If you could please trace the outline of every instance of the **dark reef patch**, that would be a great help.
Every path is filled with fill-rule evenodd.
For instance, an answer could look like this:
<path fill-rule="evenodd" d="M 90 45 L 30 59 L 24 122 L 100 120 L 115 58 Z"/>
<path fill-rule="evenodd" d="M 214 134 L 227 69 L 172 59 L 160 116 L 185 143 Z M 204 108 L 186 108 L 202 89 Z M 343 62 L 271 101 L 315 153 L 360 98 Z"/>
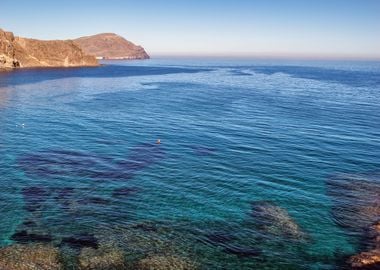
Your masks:
<path fill-rule="evenodd" d="M 37 211 L 37 210 L 41 209 L 43 204 L 47 199 L 49 195 L 49 191 L 44 188 L 40 187 L 25 187 L 27 188 L 23 188 L 21 193 L 22 193 L 24 199 L 25 205 L 25 209 L 31 212 Z"/>
<path fill-rule="evenodd" d="M 22 226 L 29 227 L 36 227 L 37 225 L 35 221 L 29 220 L 25 220 L 22 224 Z"/>
<path fill-rule="evenodd" d="M 18 164 L 23 170 L 27 174 L 31 176 L 50 178 L 60 176 L 71 176 L 75 175 L 85 177 L 93 178 L 105 176 L 98 171 L 102 172 L 112 166 L 112 159 L 96 155 L 92 153 L 87 153 L 79 151 L 55 149 L 51 150 L 46 150 L 35 153 L 24 155 L 18 159 Z"/>
<path fill-rule="evenodd" d="M 224 246 L 229 243 L 235 240 L 237 238 L 235 237 L 229 233 L 223 232 L 215 232 L 217 233 L 213 233 L 206 235 L 206 239 L 205 242 L 215 246 Z"/>
<path fill-rule="evenodd" d="M 224 249 L 225 252 L 231 254 L 233 254 L 239 257 L 257 257 L 261 255 L 262 253 L 259 249 L 243 247 L 231 245 L 227 245 Z"/>
<path fill-rule="evenodd" d="M 137 229 L 146 232 L 157 232 L 159 231 L 159 227 L 155 224 L 150 222 L 143 222 L 145 223 L 140 223 L 130 226 L 134 229 Z"/>
<path fill-rule="evenodd" d="M 88 205 L 92 204 L 101 205 L 107 205 L 111 203 L 112 202 L 108 199 L 107 199 L 100 197 L 86 197 L 88 198 L 79 199 L 77 202 L 82 205 Z"/>
<path fill-rule="evenodd" d="M 55 188 L 52 190 L 56 193 L 55 194 L 54 198 L 56 202 L 60 204 L 60 206 L 63 210 L 67 210 L 69 207 L 69 206 L 72 201 L 75 194 L 75 189 L 72 187 L 65 187 L 63 188 Z"/>
<path fill-rule="evenodd" d="M 68 246 L 74 249 L 80 249 L 86 247 L 88 247 L 96 249 L 99 247 L 98 239 L 91 234 L 85 233 L 81 234 L 79 234 L 68 237 L 63 238 L 61 242 L 61 245 L 66 246 Z"/>
<path fill-rule="evenodd" d="M 114 189 L 112 193 L 112 197 L 117 198 L 122 198 L 129 197 L 129 196 L 134 194 L 138 192 L 139 190 L 138 188 L 130 187 L 121 187 L 123 188 L 118 188 Z"/>
<path fill-rule="evenodd" d="M 131 178 L 139 171 L 158 162 L 166 156 L 164 150 L 161 145 L 144 143 L 136 146 L 131 149 L 125 160 L 119 161 L 107 156 L 101 156 L 97 154 L 79 151 L 55 149 L 49 150 L 45 150 L 30 154 L 27 154 L 18 158 L 18 165 L 28 176 L 43 178 L 55 178 L 61 176 L 77 176 L 100 181 L 119 180 L 127 180 Z M 61 196 L 67 196 L 70 190 L 65 190 Z"/>
<path fill-rule="evenodd" d="M 333 206 L 331 210 L 332 215 L 336 224 L 351 231 L 362 233 L 363 229 L 368 228 L 371 224 L 379 219 L 380 215 L 380 173 L 374 172 L 375 173 L 355 174 L 340 174 L 329 178 L 326 182 L 327 193 L 330 197 L 333 203 Z"/>
<path fill-rule="evenodd" d="M 119 170 L 127 171 L 133 174 L 140 170 L 141 170 L 156 163 L 161 160 L 165 157 L 165 153 L 162 146 L 158 144 L 147 143 L 143 143 L 136 146 L 131 149 L 128 156 L 127 156 L 126 160 L 118 162 L 118 166 Z"/>
<path fill-rule="evenodd" d="M 199 156 L 205 156 L 214 155 L 216 152 L 216 148 L 209 147 L 205 146 L 191 145 L 189 147 L 193 150 L 194 154 L 198 155 Z"/>
<path fill-rule="evenodd" d="M 15 241 L 15 242 L 24 244 L 36 242 L 47 243 L 51 242 L 53 240 L 51 236 L 49 235 L 43 235 L 31 233 L 29 233 L 25 230 L 23 230 L 15 233 L 11 236 L 11 240 Z"/>

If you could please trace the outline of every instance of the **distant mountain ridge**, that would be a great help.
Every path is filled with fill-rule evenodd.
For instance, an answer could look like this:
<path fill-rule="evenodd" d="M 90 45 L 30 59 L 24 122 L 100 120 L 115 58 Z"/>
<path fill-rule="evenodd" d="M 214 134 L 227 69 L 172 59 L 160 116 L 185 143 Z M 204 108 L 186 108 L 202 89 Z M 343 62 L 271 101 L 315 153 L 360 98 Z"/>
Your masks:
<path fill-rule="evenodd" d="M 83 51 L 87 54 L 94 56 L 101 59 L 148 59 L 150 58 L 143 47 L 138 46 L 122 37 L 114 33 L 103 33 L 95 35 L 82 37 L 74 40 L 74 43 L 81 47 Z"/>

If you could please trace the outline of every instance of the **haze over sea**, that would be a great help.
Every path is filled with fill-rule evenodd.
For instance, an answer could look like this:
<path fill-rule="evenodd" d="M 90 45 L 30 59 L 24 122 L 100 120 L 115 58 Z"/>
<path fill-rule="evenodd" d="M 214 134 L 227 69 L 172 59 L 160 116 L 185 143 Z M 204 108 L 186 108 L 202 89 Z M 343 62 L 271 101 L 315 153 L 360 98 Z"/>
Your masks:
<path fill-rule="evenodd" d="M 112 241 L 125 251 L 130 262 L 149 254 L 169 253 L 188 258 L 202 269 L 335 269 L 344 259 L 360 250 L 361 235 L 347 219 L 353 207 L 344 195 L 347 190 L 353 191 L 357 187 L 338 184 L 343 179 L 350 179 L 349 183 L 364 179 L 371 188 L 361 189 L 361 193 L 379 190 L 380 140 L 380 62 L 325 62 L 225 59 L 178 59 L 105 62 L 98 68 L 52 69 L 29 69 L 0 73 L 0 184 L 1 188 L 0 247 L 16 242 L 50 241 L 56 245 L 74 235 L 91 236 L 94 242 Z M 267 218 L 261 212 L 268 205 L 277 205 L 271 208 L 281 220 Z"/>

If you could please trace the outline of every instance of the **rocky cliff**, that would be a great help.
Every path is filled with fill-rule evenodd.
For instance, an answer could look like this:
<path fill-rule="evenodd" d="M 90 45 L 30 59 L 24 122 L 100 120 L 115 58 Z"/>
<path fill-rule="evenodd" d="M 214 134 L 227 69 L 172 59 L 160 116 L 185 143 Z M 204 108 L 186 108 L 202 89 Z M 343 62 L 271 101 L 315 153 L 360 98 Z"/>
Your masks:
<path fill-rule="evenodd" d="M 148 59 L 149 56 L 144 49 L 140 46 L 138 46 L 120 36 L 113 33 L 104 33 L 96 35 L 83 37 L 73 40 L 77 45 L 81 47 L 84 52 L 90 55 L 96 56 L 97 58 L 112 59 Z"/>
<path fill-rule="evenodd" d="M 13 33 L 4 31 L 0 29 L 0 69 L 8 69 L 30 67 L 66 67 L 89 66 L 97 66 L 98 63 L 95 57 L 85 54 L 79 46 L 72 41 L 68 40 L 58 40 L 46 41 L 19 37 L 15 37 Z"/>

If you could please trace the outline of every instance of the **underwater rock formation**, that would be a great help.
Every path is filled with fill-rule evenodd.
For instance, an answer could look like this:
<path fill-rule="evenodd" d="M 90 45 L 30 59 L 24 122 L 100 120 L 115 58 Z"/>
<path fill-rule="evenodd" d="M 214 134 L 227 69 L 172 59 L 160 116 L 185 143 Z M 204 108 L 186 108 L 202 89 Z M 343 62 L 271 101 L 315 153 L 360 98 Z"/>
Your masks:
<path fill-rule="evenodd" d="M 13 245 L 0 249 L 0 269 L 3 270 L 59 270 L 63 268 L 59 260 L 59 249 L 50 246 L 38 245 Z"/>
<path fill-rule="evenodd" d="M 114 180 L 121 181 L 130 179 L 141 170 L 158 162 L 166 156 L 164 150 L 160 145 L 145 143 L 139 144 L 132 148 L 125 159 L 117 162 L 112 158 L 108 156 L 103 156 L 93 153 L 71 150 L 52 149 L 28 154 L 18 158 L 18 164 L 23 171 L 31 177 L 54 178 L 58 176 L 75 176 L 84 177 L 101 181 L 108 180 Z"/>
<path fill-rule="evenodd" d="M 332 214 L 334 220 L 338 225 L 351 231 L 360 233 L 367 228 L 380 217 L 380 173 L 368 173 L 366 174 L 342 174 L 329 178 L 326 183 L 327 193 L 330 197 L 333 203 Z"/>
<path fill-rule="evenodd" d="M 289 214 L 285 209 L 278 206 L 272 202 L 268 201 L 257 201 L 252 203 L 252 210 L 251 215 L 254 219 L 255 225 L 260 230 L 266 233 L 272 234 L 277 236 L 281 236 L 285 238 L 296 240 L 307 240 L 307 235 L 300 227 L 296 222 Z"/>
<path fill-rule="evenodd" d="M 47 177 L 53 178 L 59 176 L 73 176 L 73 175 L 92 178 L 101 178 L 106 176 L 103 172 L 108 170 L 112 165 L 112 159 L 107 157 L 103 157 L 92 153 L 88 153 L 80 151 L 55 149 L 45 150 L 24 155 L 18 158 L 18 164 L 25 173 L 31 176 L 49 178 Z"/>
<path fill-rule="evenodd" d="M 373 270 L 380 269 L 380 250 L 371 250 L 369 251 L 360 253 L 360 254 L 351 257 L 349 261 L 349 263 L 353 269 Z"/>
<path fill-rule="evenodd" d="M 111 203 L 111 201 L 110 200 L 105 198 L 92 196 L 93 197 L 89 197 L 77 200 L 77 204 L 78 203 L 81 205 L 87 205 L 91 204 L 98 205 L 107 205 Z"/>
<path fill-rule="evenodd" d="M 361 235 L 366 251 L 353 256 L 348 260 L 348 264 L 355 269 L 380 269 L 380 178 L 380 172 L 369 172 L 371 173 L 349 174 L 340 174 L 330 178 L 326 181 L 327 193 L 333 202 L 332 215 L 336 224 L 349 231 Z"/>
<path fill-rule="evenodd" d="M 113 194 L 112 192 L 112 197 L 117 198 L 122 198 L 129 197 L 129 196 L 134 194 L 140 190 L 138 188 L 122 187 L 123 188 L 118 188 L 114 189 Z"/>
<path fill-rule="evenodd" d="M 41 209 L 43 204 L 47 199 L 49 195 L 48 191 L 44 188 L 42 187 L 25 187 L 27 188 L 23 188 L 21 193 L 22 193 L 24 199 L 25 205 L 25 209 L 31 212 L 33 212 Z"/>
<path fill-rule="evenodd" d="M 123 250 L 125 255 L 126 269 L 137 269 L 137 265 L 141 260 L 157 256 L 181 258 L 188 258 L 187 262 L 194 261 L 195 256 L 193 256 L 192 249 L 193 247 L 189 238 L 184 238 L 184 233 L 174 229 L 170 224 L 153 222 L 154 221 L 143 221 L 138 223 L 133 224 L 102 229 L 96 232 L 96 236 L 98 237 L 100 246 L 99 249 L 103 247 L 111 247 L 114 249 Z M 145 269 L 157 269 L 155 268 L 142 268 Z M 161 270 L 166 268 L 157 268 Z"/>
<path fill-rule="evenodd" d="M 154 164 L 159 161 L 165 157 L 165 153 L 163 148 L 160 144 L 145 143 L 137 145 L 131 149 L 126 159 L 126 160 L 118 162 L 118 167 L 119 169 L 128 171 L 132 173 L 143 169 Z"/>
<path fill-rule="evenodd" d="M 239 257 L 257 257 L 261 255 L 262 254 L 261 250 L 253 248 L 239 246 L 231 245 L 227 245 L 224 249 L 225 252 L 231 254 L 233 254 Z"/>
<path fill-rule="evenodd" d="M 214 155 L 216 151 L 216 149 L 211 147 L 203 146 L 193 145 L 188 146 L 193 150 L 194 154 L 198 155 L 199 156 L 205 156 Z"/>
<path fill-rule="evenodd" d="M 237 242 L 240 240 L 231 233 L 221 232 L 215 232 L 207 235 L 203 242 L 210 244 L 213 246 L 223 248 L 221 249 L 226 253 L 235 255 L 240 258 L 249 257 L 257 257 L 261 255 L 261 250 L 253 247 L 243 245 Z"/>
<path fill-rule="evenodd" d="M 54 200 L 59 204 L 62 210 L 69 210 L 74 200 L 75 189 L 72 187 L 65 187 L 61 188 L 55 188 L 51 191 L 55 192 Z"/>
<path fill-rule="evenodd" d="M 79 269 L 82 270 L 123 270 L 127 268 L 125 268 L 124 255 L 122 251 L 117 249 L 103 249 L 83 248 L 80 253 L 78 260 L 79 264 Z"/>
<path fill-rule="evenodd" d="M 63 238 L 61 244 L 62 245 L 66 245 L 74 249 L 79 249 L 83 248 L 88 247 L 95 249 L 97 249 L 99 246 L 98 240 L 94 235 L 86 233 L 82 233 L 84 234 L 79 234 L 68 237 Z"/>
<path fill-rule="evenodd" d="M 196 268 L 195 264 L 194 264 L 186 258 L 174 256 L 164 256 L 157 255 L 153 256 L 149 256 L 141 260 L 137 263 L 136 269 L 141 270 L 187 270 L 196 269 Z"/>
<path fill-rule="evenodd" d="M 48 243 L 52 241 L 53 240 L 51 236 L 46 234 L 40 234 L 30 233 L 25 230 L 23 230 L 15 233 L 11 236 L 11 240 L 15 241 L 15 242 L 24 244 L 38 242 L 44 243 Z"/>
<path fill-rule="evenodd" d="M 353 268 L 358 269 L 380 269 L 380 220 L 369 227 L 366 237 L 367 249 L 369 250 L 358 254 L 353 256 L 349 259 L 349 263 Z"/>

